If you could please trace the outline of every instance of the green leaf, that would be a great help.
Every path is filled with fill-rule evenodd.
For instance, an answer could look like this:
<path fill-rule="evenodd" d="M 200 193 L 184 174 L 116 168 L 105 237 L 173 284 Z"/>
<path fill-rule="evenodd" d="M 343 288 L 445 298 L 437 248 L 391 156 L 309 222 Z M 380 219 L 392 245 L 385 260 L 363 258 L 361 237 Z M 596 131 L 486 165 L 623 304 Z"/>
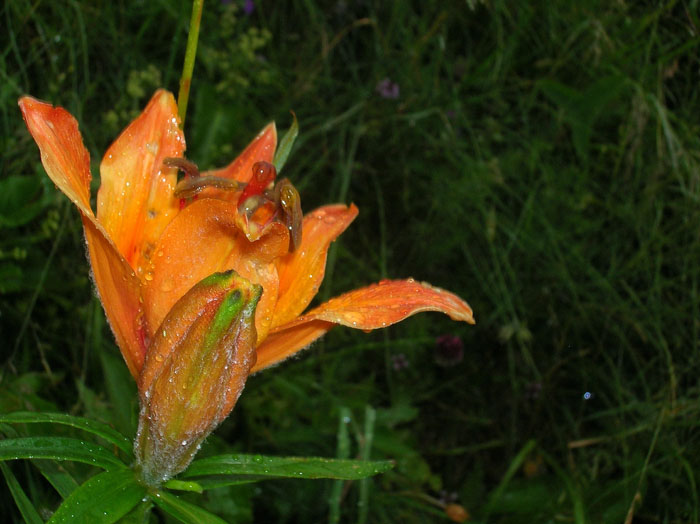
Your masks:
<path fill-rule="evenodd" d="M 197 480 L 196 484 L 204 491 L 212 490 L 225 487 L 239 486 L 256 482 L 263 479 L 262 478 L 250 476 L 245 478 L 239 477 L 221 477 L 202 478 Z"/>
<path fill-rule="evenodd" d="M 132 444 L 129 439 L 106 424 L 93 420 L 69 415 L 61 413 L 16 412 L 14 413 L 4 414 L 0 415 L 0 422 L 13 423 L 48 423 L 68 425 L 94 434 L 113 444 L 126 453 L 128 457 L 132 458 Z"/>
<path fill-rule="evenodd" d="M 75 439 L 62 437 L 43 437 L 28 437 L 0 440 L 0 460 L 31 459 L 41 459 L 72 460 L 85 463 L 106 469 L 126 468 L 125 464 L 117 457 L 106 449 L 96 444 Z"/>
<path fill-rule="evenodd" d="M 23 272 L 21 267 L 15 263 L 10 262 L 6 263 L 0 264 L 0 293 L 4 294 L 9 293 L 15 293 L 23 289 Z"/>
<path fill-rule="evenodd" d="M 365 411 L 365 420 L 364 435 L 362 441 L 361 456 L 364 461 L 368 461 L 371 455 L 371 451 L 374 437 L 374 428 L 376 417 L 376 411 L 370 406 L 366 404 Z M 367 520 L 369 505 L 370 480 L 365 478 L 360 481 L 359 489 L 358 512 L 358 518 L 357 523 L 364 524 Z"/>
<path fill-rule="evenodd" d="M 11 175 L 0 181 L 0 227 L 17 227 L 25 224 L 32 220 L 47 207 L 51 201 L 50 196 L 45 193 L 41 195 L 42 185 L 40 176 Z"/>
<path fill-rule="evenodd" d="M 275 457 L 256 455 L 231 454 L 212 457 L 194 461 L 182 476 L 186 478 L 211 475 L 233 475 L 246 477 L 269 478 L 293 478 L 316 479 L 324 478 L 350 480 L 357 480 L 378 474 L 391 469 L 395 464 L 391 461 L 365 461 L 308 457 Z"/>
<path fill-rule="evenodd" d="M 490 495 L 484 509 L 484 514 L 488 515 L 496 509 L 500 503 L 501 498 L 505 492 L 514 476 L 520 469 L 528 456 L 536 446 L 536 440 L 528 440 L 520 450 L 516 456 L 512 459 L 508 469 L 501 480 L 499 484 Z"/>
<path fill-rule="evenodd" d="M 53 460 L 32 460 L 33 465 L 39 469 L 41 473 L 64 499 L 68 497 L 79 485 L 73 477 L 65 469 L 62 464 Z"/>
<path fill-rule="evenodd" d="M 352 414 L 350 409 L 346 407 L 341 407 L 337 435 L 337 451 L 336 455 L 338 459 L 347 459 L 350 455 L 350 441 L 348 429 L 348 425 L 351 420 Z M 332 489 L 329 499 L 329 518 L 328 520 L 330 524 L 337 524 L 340 520 L 340 507 L 344 485 L 344 480 L 335 480 Z"/>
<path fill-rule="evenodd" d="M 225 521 L 198 506 L 192 504 L 183 500 L 176 496 L 165 491 L 159 491 L 150 497 L 155 504 L 165 512 L 186 524 L 226 524 Z"/>
<path fill-rule="evenodd" d="M 104 377 L 104 381 L 109 400 L 113 409 L 112 420 L 117 428 L 129 434 L 134 434 L 136 427 L 134 414 L 136 410 L 137 396 L 136 385 L 118 351 L 110 351 L 100 343 L 99 355 Z M 99 301 L 97 305 L 100 309 L 94 314 L 102 318 L 103 314 Z"/>
<path fill-rule="evenodd" d="M 43 521 L 16 479 L 14 475 L 8 466 L 0 462 L 0 469 L 4 476 L 14 500 L 17 505 L 24 520 L 28 524 L 43 524 Z"/>
<path fill-rule="evenodd" d="M 199 483 L 192 481 L 184 481 L 175 479 L 171 479 L 164 484 L 164 487 L 174 490 L 187 491 L 202 493 L 203 489 Z"/>
<path fill-rule="evenodd" d="M 121 469 L 116 471 L 103 472 L 91 478 L 71 494 L 61 505 L 47 524 L 72 523 L 106 524 L 115 522 L 128 513 L 141 502 L 147 492 L 146 487 L 138 483 L 131 469 Z"/>
<path fill-rule="evenodd" d="M 292 111 L 290 111 L 293 117 L 293 121 L 291 126 L 285 134 L 280 143 L 274 157 L 273 163 L 278 173 L 282 170 L 291 151 L 293 145 L 298 135 L 299 128 L 296 114 Z"/>
<path fill-rule="evenodd" d="M 149 498 L 147 499 L 136 506 L 120 520 L 120 524 L 148 524 L 150 520 L 150 517 L 153 505 Z"/>

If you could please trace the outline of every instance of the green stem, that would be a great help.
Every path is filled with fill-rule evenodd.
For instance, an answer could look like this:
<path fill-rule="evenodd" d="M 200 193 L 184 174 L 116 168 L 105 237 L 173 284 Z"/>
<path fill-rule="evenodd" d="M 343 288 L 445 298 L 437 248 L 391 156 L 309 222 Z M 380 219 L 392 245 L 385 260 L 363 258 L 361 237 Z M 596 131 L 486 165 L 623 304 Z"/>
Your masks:
<path fill-rule="evenodd" d="M 188 102 L 190 89 L 196 54 L 203 4 L 203 0 L 194 0 L 191 17 L 189 31 L 183 68 L 178 96 L 178 112 L 182 127 L 184 127 L 185 118 Z"/>

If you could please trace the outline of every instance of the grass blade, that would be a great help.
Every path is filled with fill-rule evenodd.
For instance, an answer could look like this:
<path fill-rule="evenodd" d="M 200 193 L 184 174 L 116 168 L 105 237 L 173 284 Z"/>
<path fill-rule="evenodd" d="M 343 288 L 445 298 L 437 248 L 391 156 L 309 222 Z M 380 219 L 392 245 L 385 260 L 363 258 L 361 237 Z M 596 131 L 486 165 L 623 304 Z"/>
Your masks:
<path fill-rule="evenodd" d="M 151 498 L 156 505 L 165 512 L 186 524 L 225 524 L 225 521 L 198 506 L 192 504 L 183 500 L 176 496 L 165 491 L 160 491 L 151 497 Z"/>
<path fill-rule="evenodd" d="M 46 423 L 66 425 L 80 429 L 96 435 L 116 446 L 123 451 L 130 457 L 132 456 L 132 443 L 129 439 L 106 424 L 98 421 L 80 417 L 73 416 L 61 413 L 14 412 L 12 413 L 0 415 L 0 422 L 4 422 L 13 424 L 22 423 Z"/>
<path fill-rule="evenodd" d="M 0 462 L 0 471 L 2 471 L 13 498 L 24 519 L 25 523 L 30 524 L 43 524 L 43 521 L 27 496 L 19 484 L 16 478 L 10 469 L 6 464 Z"/>
<path fill-rule="evenodd" d="M 28 437 L 0 440 L 0 460 L 37 459 L 72 460 L 107 469 L 126 468 L 125 464 L 117 457 L 106 449 L 96 444 L 65 437 Z"/>
<path fill-rule="evenodd" d="M 128 513 L 141 502 L 146 494 L 146 488 L 137 482 L 132 469 L 120 469 L 122 470 L 103 472 L 91 478 L 71 494 L 61 505 L 48 522 L 52 524 L 83 522 L 93 524 L 107 524 L 115 522 Z"/>

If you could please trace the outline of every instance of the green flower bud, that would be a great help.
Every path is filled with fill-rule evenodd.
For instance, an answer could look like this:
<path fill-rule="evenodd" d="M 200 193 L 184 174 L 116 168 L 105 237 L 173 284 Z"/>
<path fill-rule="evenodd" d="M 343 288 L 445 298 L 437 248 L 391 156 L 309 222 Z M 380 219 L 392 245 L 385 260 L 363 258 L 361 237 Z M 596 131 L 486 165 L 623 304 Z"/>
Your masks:
<path fill-rule="evenodd" d="M 232 271 L 211 275 L 198 283 L 174 305 L 151 341 L 139 382 L 141 409 L 135 447 L 137 470 L 147 485 L 158 485 L 186 468 L 198 450 L 202 442 L 231 411 L 242 390 L 256 358 L 255 308 L 262 293 L 262 286 L 252 284 Z"/>

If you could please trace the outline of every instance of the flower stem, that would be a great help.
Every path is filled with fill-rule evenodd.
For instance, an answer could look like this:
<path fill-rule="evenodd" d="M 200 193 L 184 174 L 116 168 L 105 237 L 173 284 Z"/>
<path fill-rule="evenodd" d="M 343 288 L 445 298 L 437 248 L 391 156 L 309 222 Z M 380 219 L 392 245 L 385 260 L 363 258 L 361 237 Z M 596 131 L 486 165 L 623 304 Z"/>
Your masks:
<path fill-rule="evenodd" d="M 191 83 L 195 60 L 199 34 L 199 30 L 204 0 L 193 0 L 193 4 L 188 38 L 178 96 L 178 112 L 181 123 L 181 127 L 184 127 L 185 118 L 188 102 Z"/>

